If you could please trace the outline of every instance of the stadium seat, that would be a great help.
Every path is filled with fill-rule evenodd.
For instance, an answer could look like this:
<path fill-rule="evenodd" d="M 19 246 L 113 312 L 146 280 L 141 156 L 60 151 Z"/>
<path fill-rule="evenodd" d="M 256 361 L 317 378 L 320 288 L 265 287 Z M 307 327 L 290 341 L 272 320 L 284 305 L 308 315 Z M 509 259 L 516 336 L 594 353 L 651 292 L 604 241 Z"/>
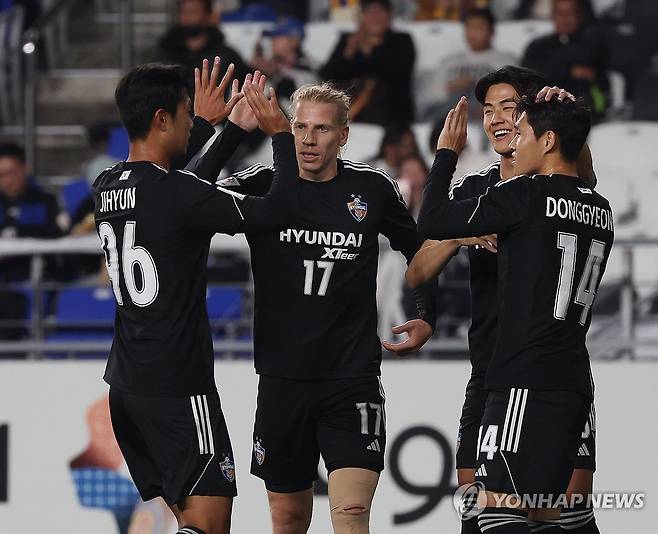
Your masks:
<path fill-rule="evenodd" d="M 274 23 L 277 19 L 277 14 L 271 6 L 264 4 L 257 3 L 255 4 L 249 4 L 235 11 L 224 13 L 222 15 L 222 20 L 227 23 L 258 22 L 263 22 Z"/>
<path fill-rule="evenodd" d="M 106 154 L 118 160 L 124 160 L 127 158 L 129 149 L 129 141 L 127 132 L 123 127 L 119 126 L 111 130 Z"/>
<path fill-rule="evenodd" d="M 228 22 L 224 21 L 221 26 L 221 30 L 225 37 L 227 44 L 240 53 L 245 59 L 249 59 L 253 54 L 256 44 L 261 37 L 263 32 L 271 26 L 271 23 L 257 22 Z"/>
<path fill-rule="evenodd" d="M 223 320 L 236 320 L 242 318 L 244 302 L 243 289 L 239 287 L 213 286 L 209 286 L 207 292 L 207 303 L 208 315 L 211 322 Z"/>
<path fill-rule="evenodd" d="M 114 321 L 115 307 L 114 293 L 110 287 L 77 287 L 61 290 L 58 296 L 55 315 L 57 327 L 112 327 Z"/>
<path fill-rule="evenodd" d="M 348 141 L 343 151 L 343 159 L 361 162 L 365 162 L 375 157 L 379 151 L 381 142 L 384 135 L 384 130 L 381 126 L 369 124 L 354 123 L 350 125 L 350 132 Z"/>
<path fill-rule="evenodd" d="M 60 193 L 67 213 L 72 217 L 81 204 L 91 193 L 91 188 L 86 179 L 80 179 L 69 183 L 63 186 Z"/>
<path fill-rule="evenodd" d="M 655 206 L 655 194 L 658 190 L 658 160 L 653 156 L 658 138 L 658 123 L 644 122 L 619 122 L 598 125 L 592 129 L 589 140 L 594 166 L 598 180 L 597 190 L 609 199 L 615 218 L 616 239 L 646 236 L 655 236 L 655 229 L 658 222 L 658 211 Z M 636 282 L 654 284 L 658 279 L 658 247 L 647 246 L 634 248 L 633 277 Z M 606 273 L 606 280 L 612 280 L 624 273 L 624 264 L 623 247 L 617 246 L 613 248 Z"/>

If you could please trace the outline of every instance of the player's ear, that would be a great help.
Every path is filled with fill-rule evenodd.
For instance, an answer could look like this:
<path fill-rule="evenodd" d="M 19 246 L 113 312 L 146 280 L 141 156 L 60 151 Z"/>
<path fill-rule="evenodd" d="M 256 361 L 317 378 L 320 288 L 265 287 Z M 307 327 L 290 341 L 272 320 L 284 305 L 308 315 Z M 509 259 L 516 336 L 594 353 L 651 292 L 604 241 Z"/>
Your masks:
<path fill-rule="evenodd" d="M 156 110 L 152 124 L 152 127 L 159 131 L 164 132 L 167 128 L 169 120 L 169 115 L 164 109 L 160 108 Z"/>
<path fill-rule="evenodd" d="M 345 146 L 347 142 L 349 134 L 349 126 L 345 126 L 347 127 L 342 128 L 340 138 L 340 143 L 339 143 L 341 147 Z"/>
<path fill-rule="evenodd" d="M 557 136 L 554 131 L 548 130 L 543 137 L 543 150 L 545 154 L 552 151 L 558 147 L 558 140 Z"/>

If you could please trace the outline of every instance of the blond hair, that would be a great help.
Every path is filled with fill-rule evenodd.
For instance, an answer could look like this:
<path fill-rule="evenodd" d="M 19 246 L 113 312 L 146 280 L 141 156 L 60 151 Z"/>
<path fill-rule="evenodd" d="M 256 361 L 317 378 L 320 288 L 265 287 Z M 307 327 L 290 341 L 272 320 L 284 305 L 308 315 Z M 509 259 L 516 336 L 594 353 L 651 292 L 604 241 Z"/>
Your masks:
<path fill-rule="evenodd" d="M 333 104 L 336 106 L 338 112 L 336 118 L 336 123 L 343 128 L 349 125 L 349 110 L 351 102 L 350 98 L 345 92 L 338 89 L 333 85 L 327 82 L 321 84 L 308 84 L 300 87 L 291 95 L 291 114 L 294 118 L 297 103 L 303 101 Z"/>

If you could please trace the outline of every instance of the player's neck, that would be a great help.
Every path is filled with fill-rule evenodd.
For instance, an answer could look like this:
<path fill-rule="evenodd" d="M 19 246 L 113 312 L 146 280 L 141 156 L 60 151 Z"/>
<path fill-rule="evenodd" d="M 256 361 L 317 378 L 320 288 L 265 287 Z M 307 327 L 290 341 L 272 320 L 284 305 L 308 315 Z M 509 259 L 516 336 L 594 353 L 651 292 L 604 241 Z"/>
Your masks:
<path fill-rule="evenodd" d="M 544 163 L 537 173 L 537 174 L 546 175 L 556 174 L 569 176 L 578 177 L 577 166 L 576 162 L 568 162 L 561 159 L 550 159 L 544 162 Z"/>
<path fill-rule="evenodd" d="M 515 176 L 512 154 L 511 156 L 511 152 L 509 155 L 501 155 L 500 172 L 500 177 L 502 181 L 507 180 Z"/>
<path fill-rule="evenodd" d="M 130 144 L 129 153 L 128 157 L 126 161 L 131 162 L 145 161 L 157 164 L 158 165 L 169 171 L 171 166 L 171 158 L 161 146 L 154 145 L 145 141 L 138 140 Z"/>
<path fill-rule="evenodd" d="M 300 169 L 300 177 L 305 180 L 316 182 L 321 182 L 328 181 L 334 178 L 338 174 L 338 169 L 337 160 L 332 164 L 325 168 L 320 170 L 316 173 L 307 171 L 301 168 Z"/>

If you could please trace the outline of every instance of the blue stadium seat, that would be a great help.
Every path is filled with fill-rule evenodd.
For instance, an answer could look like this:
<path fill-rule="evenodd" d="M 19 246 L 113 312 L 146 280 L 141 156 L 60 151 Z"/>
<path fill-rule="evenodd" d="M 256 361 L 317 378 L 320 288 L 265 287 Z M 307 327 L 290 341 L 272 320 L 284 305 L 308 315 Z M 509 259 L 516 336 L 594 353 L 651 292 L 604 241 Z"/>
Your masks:
<path fill-rule="evenodd" d="M 58 327 L 112 327 L 115 313 L 115 301 L 112 289 L 108 287 L 80 287 L 63 289 L 59 294 L 56 309 L 56 318 Z"/>
<path fill-rule="evenodd" d="M 64 203 L 64 206 L 69 216 L 73 216 L 82 203 L 91 193 L 91 188 L 86 179 L 80 179 L 66 184 L 61 190 L 61 196 Z"/>
<path fill-rule="evenodd" d="M 262 4 L 251 4 L 234 11 L 222 14 L 222 22 L 276 22 L 277 18 L 277 13 L 272 7 L 264 3 Z"/>
<path fill-rule="evenodd" d="M 243 295 L 243 291 L 240 287 L 226 286 L 209 286 L 207 293 L 207 304 L 208 314 L 210 321 L 225 320 L 236 320 L 242 318 L 243 306 L 244 300 Z"/>
<path fill-rule="evenodd" d="M 119 126 L 112 129 L 110 133 L 106 154 L 118 160 L 123 160 L 127 159 L 129 148 L 129 139 L 126 131 L 123 127 Z"/>

